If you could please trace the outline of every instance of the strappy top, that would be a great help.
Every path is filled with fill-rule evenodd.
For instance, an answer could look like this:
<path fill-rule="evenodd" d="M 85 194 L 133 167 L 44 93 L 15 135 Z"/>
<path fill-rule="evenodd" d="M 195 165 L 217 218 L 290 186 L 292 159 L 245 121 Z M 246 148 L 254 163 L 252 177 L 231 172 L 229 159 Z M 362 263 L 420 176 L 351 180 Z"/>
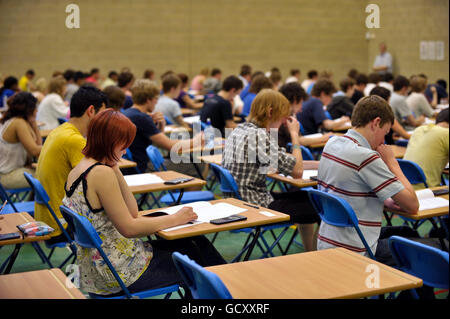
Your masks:
<path fill-rule="evenodd" d="M 126 238 L 121 235 L 111 222 L 103 208 L 92 209 L 86 195 L 88 186 L 87 181 L 87 175 L 96 165 L 105 165 L 101 163 L 95 163 L 87 169 L 74 181 L 69 190 L 65 189 L 66 195 L 63 200 L 63 204 L 79 214 L 86 217 L 91 223 L 96 230 L 103 242 L 101 246 L 124 283 L 128 286 L 135 282 L 147 268 L 153 255 L 152 248 L 150 245 L 137 238 Z M 104 262 L 96 248 L 83 248 L 77 245 L 77 263 L 80 273 L 80 289 L 89 292 L 97 294 L 110 294 L 119 292 L 121 289 L 108 267 Z"/>
<path fill-rule="evenodd" d="M 27 152 L 23 144 L 19 142 L 15 143 L 10 143 L 3 139 L 3 135 L 6 130 L 15 118 L 11 118 L 4 123 L 0 125 L 0 174 L 6 174 L 18 168 L 25 166 L 27 158 Z"/>

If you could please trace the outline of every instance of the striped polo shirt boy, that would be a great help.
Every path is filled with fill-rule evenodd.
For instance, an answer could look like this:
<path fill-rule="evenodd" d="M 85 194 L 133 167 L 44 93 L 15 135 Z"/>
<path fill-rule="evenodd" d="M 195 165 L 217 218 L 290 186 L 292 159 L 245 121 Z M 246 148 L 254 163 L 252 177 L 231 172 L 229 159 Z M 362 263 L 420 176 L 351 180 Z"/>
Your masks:
<path fill-rule="evenodd" d="M 372 149 L 368 141 L 361 134 L 351 129 L 343 136 L 336 136 L 329 140 L 323 151 L 318 170 L 318 189 L 340 197 L 346 200 L 353 209 L 358 219 L 361 231 L 373 253 L 375 253 L 382 223 L 382 216 L 384 201 L 402 190 L 404 186 L 388 168 L 377 152 Z M 368 255 L 358 235 L 353 227 L 337 227 L 321 222 L 318 238 L 318 250 L 337 247 L 343 247 L 362 254 Z"/>

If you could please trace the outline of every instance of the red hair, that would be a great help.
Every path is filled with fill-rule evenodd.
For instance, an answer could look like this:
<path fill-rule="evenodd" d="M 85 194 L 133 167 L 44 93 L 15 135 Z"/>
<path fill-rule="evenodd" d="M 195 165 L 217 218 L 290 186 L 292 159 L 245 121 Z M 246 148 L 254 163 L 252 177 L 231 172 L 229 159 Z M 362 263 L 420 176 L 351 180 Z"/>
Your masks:
<path fill-rule="evenodd" d="M 135 137 L 136 131 L 136 126 L 124 115 L 119 112 L 112 109 L 107 109 L 100 112 L 91 120 L 88 127 L 87 140 L 86 145 L 82 152 L 87 157 L 89 157 L 99 161 L 105 160 L 110 161 L 117 161 L 119 160 L 114 153 L 117 146 L 123 146 L 124 149 L 130 146 Z"/>

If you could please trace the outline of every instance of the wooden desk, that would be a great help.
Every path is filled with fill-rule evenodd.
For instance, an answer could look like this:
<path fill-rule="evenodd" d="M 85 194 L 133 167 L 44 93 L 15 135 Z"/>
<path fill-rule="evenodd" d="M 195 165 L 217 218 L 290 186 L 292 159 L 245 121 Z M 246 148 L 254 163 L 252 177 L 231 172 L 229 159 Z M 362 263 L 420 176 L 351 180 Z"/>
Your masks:
<path fill-rule="evenodd" d="M 268 177 L 286 184 L 288 184 L 298 188 L 308 187 L 312 186 L 316 186 L 318 184 L 317 181 L 315 181 L 307 179 L 299 179 L 289 178 L 281 175 L 277 173 L 272 173 L 274 174 L 268 174 L 267 177 Z"/>
<path fill-rule="evenodd" d="M 46 138 L 50 133 L 52 130 L 50 129 L 46 129 L 44 130 L 40 130 L 40 134 L 42 138 Z"/>
<path fill-rule="evenodd" d="M 203 162 L 207 164 L 211 164 L 212 163 L 217 165 L 221 165 L 222 161 L 222 154 L 217 154 L 213 155 L 209 155 L 199 156 L 198 158 Z"/>
<path fill-rule="evenodd" d="M 87 299 L 70 281 L 65 282 L 67 278 L 61 270 L 57 268 L 50 269 L 27 272 L 4 275 L 0 276 L 0 299 Z"/>
<path fill-rule="evenodd" d="M 384 208 L 388 211 L 394 213 L 398 215 L 401 215 L 410 219 L 415 220 L 429 219 L 433 217 L 437 217 L 447 215 L 449 214 L 449 206 L 445 207 L 443 207 L 425 210 L 419 211 L 415 214 L 414 215 L 408 214 L 400 210 L 390 209 Z M 443 189 L 448 189 L 448 186 L 439 186 L 437 187 L 433 187 L 429 188 L 432 190 Z M 437 196 L 444 198 L 448 200 L 449 198 L 449 193 L 444 195 Z"/>
<path fill-rule="evenodd" d="M 192 130 L 192 128 L 190 126 L 188 129 L 184 127 L 181 127 L 176 125 L 170 124 L 172 125 L 166 125 L 164 131 L 165 134 L 177 133 L 186 132 L 191 132 Z"/>
<path fill-rule="evenodd" d="M 406 147 L 395 145 L 390 145 L 394 154 L 395 158 L 403 158 L 406 151 Z"/>
<path fill-rule="evenodd" d="M 201 110 L 196 110 L 188 108 L 181 108 L 181 112 L 183 117 L 186 116 L 190 116 L 194 115 L 200 111 Z"/>
<path fill-rule="evenodd" d="M 239 214 L 247 217 L 248 220 L 229 223 L 228 224 L 216 225 L 209 223 L 202 223 L 191 226 L 170 231 L 159 231 L 157 234 L 163 238 L 169 240 L 190 237 L 212 233 L 244 228 L 264 225 L 282 222 L 286 222 L 290 220 L 290 216 L 286 214 L 263 207 L 257 209 L 243 204 L 247 202 L 232 198 L 223 199 L 210 201 L 211 204 L 222 202 L 247 209 L 248 210 Z M 159 211 L 162 209 L 151 209 L 153 210 L 140 211 L 139 214 L 144 215 L 153 212 Z M 269 217 L 259 212 L 262 211 L 266 211 L 276 215 Z"/>
<path fill-rule="evenodd" d="M 27 212 L 23 212 L 21 213 L 11 213 L 13 214 L 0 215 L 0 234 L 4 234 L 9 233 L 18 232 L 20 233 L 16 226 L 20 225 L 25 223 L 35 221 Z M 33 242 L 47 240 L 51 238 L 48 234 L 44 236 L 36 236 L 0 241 L 0 246 L 11 245 L 15 245 L 15 247 L 8 264 L 5 269 L 4 274 L 8 274 L 10 271 L 19 253 L 20 249 L 23 244 Z"/>
<path fill-rule="evenodd" d="M 225 284 L 234 299 L 325 299 L 348 298 L 361 298 L 420 287 L 424 284 L 422 280 L 343 248 L 325 250 L 295 254 L 216 266 L 206 267 L 207 270 L 217 274 Z M 368 276 L 375 274 L 373 270 L 366 272 L 369 265 L 375 265 L 379 271 L 379 288 L 370 288 L 366 283 Z"/>
<path fill-rule="evenodd" d="M 317 181 L 315 181 L 307 179 L 295 179 L 282 176 L 277 173 L 271 173 L 273 174 L 268 174 L 267 177 L 271 178 L 280 182 L 288 184 L 298 188 L 308 187 L 317 185 Z M 208 164 L 213 163 L 219 165 L 223 164 L 222 163 L 222 154 L 214 154 L 216 155 L 212 155 L 200 156 L 199 159 L 203 162 Z"/>
<path fill-rule="evenodd" d="M 169 185 L 162 183 L 144 185 L 134 186 L 128 186 L 133 194 L 140 194 L 145 193 L 162 191 L 169 190 L 176 190 L 180 189 L 180 190 L 191 187 L 202 186 L 206 184 L 206 181 L 202 180 L 203 179 L 194 178 L 194 180 L 188 182 L 175 185 Z M 177 178 L 189 178 L 190 176 L 180 173 L 173 171 L 164 171 L 160 172 L 153 172 L 151 173 L 158 176 L 165 181 Z"/>
<path fill-rule="evenodd" d="M 326 142 L 319 143 L 317 144 L 313 144 L 308 147 L 312 148 L 323 148 L 326 144 L 328 141 Z M 342 136 L 345 134 L 343 133 L 334 132 L 333 135 L 334 136 Z"/>
<path fill-rule="evenodd" d="M 352 127 L 351 122 L 352 121 L 348 121 L 343 123 L 342 124 L 337 127 L 336 127 L 331 131 L 336 132 L 346 131 Z"/>
<path fill-rule="evenodd" d="M 133 161 L 128 160 L 124 158 L 121 158 L 118 163 L 119 168 L 129 168 L 136 167 L 137 165 L 137 163 Z M 37 163 L 33 163 L 31 164 L 32 168 L 36 169 L 37 167 Z"/>
<path fill-rule="evenodd" d="M 137 163 L 133 161 L 128 160 L 124 158 L 121 158 L 118 163 L 119 168 L 129 168 L 136 167 L 137 165 Z"/>
<path fill-rule="evenodd" d="M 261 226 L 271 224 L 282 222 L 287 222 L 290 220 L 290 216 L 279 212 L 262 207 L 256 208 L 250 206 L 246 206 L 244 201 L 232 198 L 210 201 L 212 204 L 220 202 L 224 202 L 247 209 L 248 210 L 239 214 L 247 217 L 247 220 L 220 225 L 216 225 L 209 223 L 202 223 L 170 231 L 159 231 L 158 235 L 166 239 L 171 240 L 219 232 L 250 227 L 255 227 L 254 235 L 252 240 L 241 253 L 240 256 L 245 252 L 244 262 L 249 259 L 261 232 Z M 160 209 L 155 209 L 151 210 L 138 212 L 141 214 L 145 214 L 157 211 Z M 260 212 L 266 211 L 272 214 L 275 216 L 267 216 Z"/>

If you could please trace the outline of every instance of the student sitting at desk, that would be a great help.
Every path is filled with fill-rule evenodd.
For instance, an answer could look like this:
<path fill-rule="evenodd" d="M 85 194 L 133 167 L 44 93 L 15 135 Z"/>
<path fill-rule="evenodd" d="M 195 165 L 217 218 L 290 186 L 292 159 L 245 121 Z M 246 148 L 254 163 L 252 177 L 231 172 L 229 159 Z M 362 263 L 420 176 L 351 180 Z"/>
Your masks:
<path fill-rule="evenodd" d="M 359 226 L 363 235 L 374 255 L 376 260 L 391 266 L 396 266 L 388 247 L 388 238 L 394 235 L 413 238 L 419 237 L 417 232 L 406 226 L 400 226 L 382 227 L 383 211 L 384 207 L 401 210 L 409 214 L 416 214 L 419 208 L 419 203 L 414 189 L 403 173 L 390 147 L 384 144 L 384 138 L 394 121 L 394 115 L 390 106 L 382 97 L 371 95 L 360 100 L 355 107 L 352 117 L 352 128 L 343 136 L 335 136 L 325 146 L 320 161 L 318 173 L 318 189 L 343 198 L 352 207 L 359 221 Z M 354 228 L 333 226 L 322 221 L 320 227 L 317 246 L 319 250 L 337 247 L 342 247 L 366 255 L 368 254 Z M 418 239 L 423 243 L 439 247 L 433 239 Z"/>
<path fill-rule="evenodd" d="M 0 181 L 3 186 L 8 189 L 21 188 L 29 187 L 23 173 L 27 172 L 31 174 L 35 172 L 31 167 L 27 167 L 31 161 L 31 157 L 38 157 L 42 147 L 42 139 L 36 123 L 36 104 L 37 100 L 31 93 L 25 92 L 20 92 L 9 99 L 9 108 L 0 120 Z"/>
<path fill-rule="evenodd" d="M 320 79 L 315 83 L 311 93 L 311 97 L 303 104 L 302 111 L 297 114 L 297 118 L 303 127 L 305 134 L 311 134 L 318 133 L 320 128 L 327 130 L 332 130 L 340 126 L 345 122 L 349 121 L 349 117 L 343 116 L 338 120 L 333 121 L 326 116 L 323 106 L 329 104 L 332 99 L 332 95 L 336 90 L 333 83 L 327 79 Z"/>
<path fill-rule="evenodd" d="M 173 263 L 171 254 L 175 251 L 185 254 L 203 266 L 209 266 L 226 263 L 210 242 L 203 236 L 170 241 L 166 240 L 157 240 L 150 242 L 144 242 L 139 238 L 153 234 L 160 230 L 184 224 L 196 219 L 197 216 L 190 207 L 183 208 L 173 215 L 154 217 L 139 217 L 137 203 L 120 170 L 117 163 L 133 140 L 136 132 L 136 127 L 127 117 L 116 111 L 109 109 L 99 113 L 91 122 L 88 129 L 86 146 L 83 150 L 84 158 L 69 173 L 65 189 L 66 194 L 63 204 L 89 219 L 92 224 L 103 240 L 102 246 L 122 280 L 131 292 L 135 292 L 177 284 L 184 285 Z M 107 266 L 99 259 L 96 249 L 78 248 L 77 264 L 80 268 L 80 288 L 85 291 L 103 295 L 118 293 L 121 289 L 115 279 L 111 276 Z M 186 293 L 190 290 L 185 288 Z"/>
<path fill-rule="evenodd" d="M 85 138 L 88 125 L 92 118 L 107 105 L 107 98 L 105 94 L 98 89 L 91 86 L 83 86 L 72 96 L 70 107 L 70 117 L 69 121 L 59 126 L 50 133 L 46 139 L 39 157 L 36 172 L 36 177 L 40 182 L 49 196 L 50 200 L 50 205 L 57 217 L 62 219 L 62 215 L 59 209 L 64 195 L 64 184 L 71 169 L 77 165 L 83 156 L 82 151 L 86 142 Z M 53 217 L 45 205 L 41 204 L 35 203 L 35 219 L 44 222 L 56 230 L 50 234 L 52 238 L 47 242 L 51 244 L 66 240 Z M 64 220 L 63 225 L 67 225 Z"/>
<path fill-rule="evenodd" d="M 395 144 L 393 137 L 393 133 L 397 134 L 404 139 L 409 139 L 412 135 L 406 131 L 395 118 L 389 133 L 385 136 L 385 143 L 391 145 Z M 383 87 L 379 86 L 377 86 L 370 91 L 370 95 L 376 95 L 382 97 L 385 101 L 389 103 L 391 92 L 387 89 Z"/>
<path fill-rule="evenodd" d="M 297 178 L 301 178 L 304 167 L 299 142 L 299 123 L 294 117 L 290 116 L 291 108 L 288 100 L 280 93 L 271 89 L 264 89 L 256 96 L 247 122 L 238 125 L 226 140 L 222 163 L 223 167 L 230 171 L 236 181 L 243 200 L 291 215 L 291 221 L 297 224 L 305 251 L 311 251 L 316 249 L 315 240 L 316 233 L 314 229 L 315 225 L 320 219 L 311 204 L 305 191 L 299 191 L 277 194 L 269 192 L 266 187 L 266 176 L 274 171 Z M 290 133 L 293 146 L 292 154 L 287 153 L 284 148 L 279 147 L 275 138 L 271 137 L 273 129 L 277 137 L 277 130 L 284 121 Z"/>
<path fill-rule="evenodd" d="M 174 99 L 179 96 L 181 89 L 181 81 L 177 75 L 173 74 L 167 74 L 162 80 L 162 86 L 163 94 L 158 100 L 155 107 L 155 111 L 160 112 L 173 124 L 189 129 L 189 124 L 183 120 L 182 112 L 179 103 Z"/>
<path fill-rule="evenodd" d="M 423 170 L 429 187 L 438 186 L 441 184 L 441 177 L 443 169 L 449 161 L 449 108 L 446 108 L 439 113 L 436 118 L 436 124 L 423 125 L 416 129 L 412 135 L 407 147 L 404 159 L 412 161 L 418 164 Z"/>
<path fill-rule="evenodd" d="M 66 118 L 69 111 L 69 106 L 65 103 L 63 99 L 65 95 L 67 82 L 63 76 L 57 76 L 50 80 L 48 88 L 49 94 L 45 96 L 41 103 L 39 105 L 37 116 L 37 120 L 46 123 L 41 129 L 46 130 L 52 130 L 60 125 L 58 118 Z"/>
<path fill-rule="evenodd" d="M 426 89 L 427 85 L 427 79 L 421 76 L 413 76 L 410 82 L 411 88 L 411 93 L 406 99 L 407 105 L 412 111 L 415 118 L 419 117 L 419 116 L 423 115 L 427 117 L 433 117 L 434 113 L 433 109 L 426 98 L 424 93 Z"/>
<path fill-rule="evenodd" d="M 159 94 L 159 89 L 149 80 L 140 79 L 136 81 L 131 89 L 134 105 L 123 112 L 135 125 L 137 129 L 136 135 L 129 148 L 133 156 L 133 159 L 137 164 L 138 169 L 143 172 L 147 171 L 147 164 L 149 160 L 145 149 L 150 145 L 155 144 L 159 147 L 170 151 L 176 145 L 182 148 L 190 148 L 193 144 L 201 146 L 204 141 L 203 134 L 198 134 L 192 139 L 180 141 L 170 139 L 164 132 L 164 119 L 156 113 L 154 113 L 155 106 L 158 100 Z M 169 160 L 166 166 L 169 170 L 176 167 L 176 171 L 195 176 L 196 172 L 190 163 L 173 164 Z"/>
<path fill-rule="evenodd" d="M 218 94 L 211 97 L 206 100 L 203 107 L 200 112 L 200 120 L 205 123 L 207 123 L 209 119 L 213 127 L 218 129 L 221 133 L 221 137 L 225 137 L 225 128 L 233 129 L 237 126 L 233 119 L 233 108 L 232 103 L 236 95 L 239 94 L 243 86 L 241 80 L 233 75 L 226 78 L 223 83 L 222 87 Z"/>
<path fill-rule="evenodd" d="M 249 88 L 248 93 L 243 100 L 244 105 L 242 113 L 246 116 L 250 114 L 252 103 L 257 94 L 263 89 L 272 89 L 274 88 L 274 84 L 269 78 L 262 74 L 253 78 L 250 84 Z"/>
<path fill-rule="evenodd" d="M 298 82 L 292 82 L 283 85 L 280 89 L 279 92 L 285 96 L 288 100 L 291 106 L 291 111 L 290 115 L 295 117 L 296 114 L 302 110 L 302 103 L 308 99 L 308 95 Z M 320 137 L 307 137 L 301 136 L 299 131 L 299 141 L 301 145 L 308 146 L 316 144 L 326 143 L 332 134 L 333 133 L 329 133 L 325 134 Z M 286 124 L 283 123 L 279 128 L 278 139 L 278 146 L 286 148 L 287 144 L 291 142 L 290 134 Z"/>

